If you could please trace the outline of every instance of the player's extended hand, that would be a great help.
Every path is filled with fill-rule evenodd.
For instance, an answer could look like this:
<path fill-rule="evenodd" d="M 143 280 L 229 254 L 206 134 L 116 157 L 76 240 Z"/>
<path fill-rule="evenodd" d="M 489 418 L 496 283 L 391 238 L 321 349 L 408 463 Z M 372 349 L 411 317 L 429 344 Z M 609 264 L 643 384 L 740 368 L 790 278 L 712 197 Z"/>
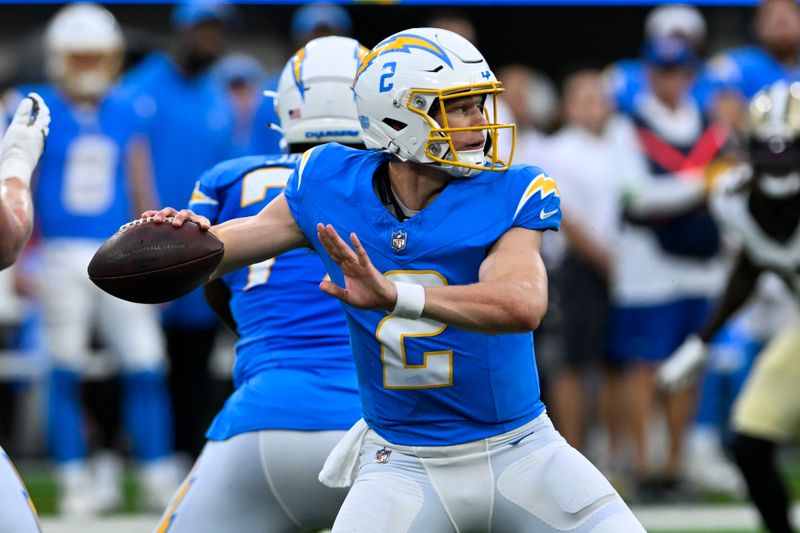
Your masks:
<path fill-rule="evenodd" d="M 690 385 L 693 380 L 704 365 L 708 358 L 709 352 L 707 345 L 696 335 L 691 335 L 681 345 L 657 370 L 657 380 L 662 388 L 669 391 L 681 389 Z"/>
<path fill-rule="evenodd" d="M 171 218 L 170 223 L 176 227 L 180 227 L 184 222 L 189 221 L 193 222 L 199 225 L 202 230 L 207 230 L 212 226 L 208 218 L 199 215 L 188 209 L 184 209 L 179 211 L 171 207 L 166 207 L 159 210 L 149 210 L 142 213 L 141 219 L 152 218 L 154 223 L 164 223 Z"/>
<path fill-rule="evenodd" d="M 328 294 L 356 307 L 367 309 L 382 309 L 388 311 L 392 311 L 396 303 L 397 293 L 395 285 L 381 274 L 373 265 L 355 232 L 350 234 L 350 239 L 353 244 L 352 248 L 342 239 L 331 225 L 317 224 L 317 230 L 320 241 L 329 255 L 343 271 L 345 278 L 345 287 L 343 288 L 330 281 L 323 281 L 320 285 L 321 290 Z"/>
<path fill-rule="evenodd" d="M 42 97 L 35 93 L 30 93 L 20 103 L 0 145 L 0 180 L 15 177 L 27 182 L 43 151 L 46 137 L 49 131 L 50 117 L 50 112 Z"/>

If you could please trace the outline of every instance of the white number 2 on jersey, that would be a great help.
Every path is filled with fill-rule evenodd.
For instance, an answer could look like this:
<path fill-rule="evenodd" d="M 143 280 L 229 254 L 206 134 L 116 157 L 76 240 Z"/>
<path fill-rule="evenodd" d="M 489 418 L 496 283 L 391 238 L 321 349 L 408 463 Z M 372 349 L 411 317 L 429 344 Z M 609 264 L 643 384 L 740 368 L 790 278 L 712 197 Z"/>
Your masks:
<path fill-rule="evenodd" d="M 256 169 L 245 175 L 243 179 L 240 206 L 243 208 L 254 203 L 261 201 L 265 198 L 270 188 L 284 188 L 292 171 L 292 168 L 273 167 Z M 249 268 L 248 281 L 243 290 L 249 290 L 256 286 L 264 284 L 268 281 L 275 258 L 271 258 L 265 261 L 251 265 Z"/>
<path fill-rule="evenodd" d="M 434 320 L 423 318 L 416 320 L 400 318 L 389 315 L 380 322 L 376 331 L 376 337 L 381 345 L 381 357 L 384 375 L 384 389 L 407 389 L 430 388 L 451 386 L 453 382 L 453 350 L 446 350 L 424 352 L 422 364 L 412 365 L 407 363 L 405 339 L 409 338 L 437 336 L 443 332 L 447 326 Z M 414 283 L 428 287 L 447 285 L 446 279 L 436 271 L 391 271 L 384 275 L 392 281 Z"/>

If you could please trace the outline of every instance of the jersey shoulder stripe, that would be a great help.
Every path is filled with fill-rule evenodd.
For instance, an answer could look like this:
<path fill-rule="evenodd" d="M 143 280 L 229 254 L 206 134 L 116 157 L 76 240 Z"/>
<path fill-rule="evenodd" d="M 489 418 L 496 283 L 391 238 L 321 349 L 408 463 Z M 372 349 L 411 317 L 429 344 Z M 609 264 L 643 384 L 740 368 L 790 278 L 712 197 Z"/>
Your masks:
<path fill-rule="evenodd" d="M 538 193 L 541 201 L 552 195 L 556 197 L 560 198 L 560 194 L 557 186 L 554 180 L 543 172 L 540 172 L 531 180 L 522 195 L 520 199 L 513 217 L 515 219 L 528 201 Z"/>

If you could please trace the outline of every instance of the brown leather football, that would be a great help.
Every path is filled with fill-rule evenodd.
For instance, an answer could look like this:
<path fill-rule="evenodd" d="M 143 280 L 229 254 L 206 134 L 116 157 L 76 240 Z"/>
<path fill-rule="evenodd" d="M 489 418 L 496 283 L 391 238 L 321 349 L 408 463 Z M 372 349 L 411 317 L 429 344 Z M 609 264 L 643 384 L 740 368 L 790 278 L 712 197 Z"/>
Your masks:
<path fill-rule="evenodd" d="M 122 299 L 139 303 L 160 303 L 169 301 L 184 295 L 206 282 L 222 259 L 224 251 L 222 242 L 210 232 L 201 230 L 194 222 L 186 222 L 177 228 L 168 223 L 155 223 L 149 218 L 136 220 L 124 226 L 98 249 L 87 268 L 91 280 L 105 292 Z"/>

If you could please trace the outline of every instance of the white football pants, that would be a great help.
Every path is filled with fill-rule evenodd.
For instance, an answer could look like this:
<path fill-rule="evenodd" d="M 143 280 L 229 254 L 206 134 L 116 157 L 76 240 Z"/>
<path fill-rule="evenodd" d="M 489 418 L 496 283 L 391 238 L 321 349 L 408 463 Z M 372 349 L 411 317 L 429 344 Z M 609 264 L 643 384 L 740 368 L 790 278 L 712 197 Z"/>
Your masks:
<path fill-rule="evenodd" d="M 39 292 L 45 315 L 48 348 L 57 366 L 77 371 L 82 370 L 88 363 L 92 327 L 96 323 L 103 340 L 121 363 L 125 372 L 154 371 L 162 369 L 165 361 L 165 348 L 156 307 L 149 305 L 137 304 L 121 300 L 106 293 L 94 285 L 88 277 L 87 267 L 96 250 L 103 243 L 92 240 L 65 239 L 52 239 L 42 244 L 42 267 Z"/>
<path fill-rule="evenodd" d="M 604 476 L 556 431 L 547 415 L 543 414 L 532 422 L 510 432 L 490 438 L 454 446 L 416 447 L 392 445 L 369 429 L 361 443 L 357 477 L 334 524 L 333 533 L 489 533 L 551 533 L 568 531 L 574 533 L 639 533 L 645 530 Z"/>
<path fill-rule="evenodd" d="M 318 475 L 328 454 L 344 435 L 346 431 L 306 431 L 267 430 L 241 434 L 224 441 L 208 441 L 194 467 L 174 497 L 156 529 L 156 533 L 216 533 L 225 532 L 248 533 L 291 533 L 309 531 L 330 527 L 347 493 L 347 489 L 330 489 L 318 481 Z"/>

